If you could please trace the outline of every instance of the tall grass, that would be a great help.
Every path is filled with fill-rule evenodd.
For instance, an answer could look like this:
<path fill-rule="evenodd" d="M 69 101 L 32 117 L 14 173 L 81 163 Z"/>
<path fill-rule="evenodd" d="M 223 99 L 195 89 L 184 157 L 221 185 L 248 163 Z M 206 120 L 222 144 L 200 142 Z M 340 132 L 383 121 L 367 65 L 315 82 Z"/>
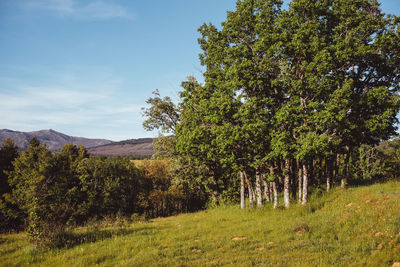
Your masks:
<path fill-rule="evenodd" d="M 391 182 L 366 187 L 350 188 L 345 190 L 337 189 L 328 194 L 313 198 L 307 206 L 293 205 L 288 210 L 282 209 L 273 210 L 269 203 L 263 208 L 250 208 L 242 211 L 236 206 L 221 207 L 200 212 L 165 218 L 154 219 L 149 222 L 137 222 L 123 226 L 110 226 L 98 229 L 91 227 L 76 229 L 66 239 L 71 240 L 71 244 L 66 247 L 43 250 L 35 248 L 27 242 L 24 233 L 0 236 L 0 265 L 5 266 L 31 265 L 36 266 L 88 266 L 92 265 L 111 266 L 217 266 L 225 265 L 240 266 L 258 265 L 269 266 L 389 266 L 395 262 L 400 262 L 400 182 Z"/>

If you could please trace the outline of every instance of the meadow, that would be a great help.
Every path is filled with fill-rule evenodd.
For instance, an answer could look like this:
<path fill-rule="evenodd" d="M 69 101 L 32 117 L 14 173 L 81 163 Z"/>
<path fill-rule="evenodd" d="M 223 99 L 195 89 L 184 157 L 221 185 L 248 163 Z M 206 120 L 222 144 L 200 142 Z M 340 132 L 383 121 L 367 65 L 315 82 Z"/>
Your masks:
<path fill-rule="evenodd" d="M 84 227 L 77 228 L 63 237 L 67 242 L 63 247 L 47 249 L 35 247 L 27 241 L 25 233 L 4 234 L 0 236 L 0 266 L 7 266 L 137 266 L 220 266 L 224 265 L 239 266 L 388 266 L 400 261 L 400 182 L 386 182 L 388 183 L 342 189 L 335 189 L 329 193 L 320 191 L 313 193 L 309 204 L 303 206 L 295 204 L 288 209 L 279 208 L 274 210 L 269 204 L 262 208 L 249 208 L 242 210 L 236 205 L 215 208 L 203 211 L 164 218 L 158 218 L 142 222 L 139 217 L 134 221 L 125 221 L 121 219 L 91 223 Z"/>

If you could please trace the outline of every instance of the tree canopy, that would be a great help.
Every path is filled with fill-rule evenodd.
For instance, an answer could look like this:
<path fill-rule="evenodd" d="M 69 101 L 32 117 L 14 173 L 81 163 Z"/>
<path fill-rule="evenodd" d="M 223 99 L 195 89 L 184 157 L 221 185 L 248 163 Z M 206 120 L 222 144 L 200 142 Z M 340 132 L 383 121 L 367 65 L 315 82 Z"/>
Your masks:
<path fill-rule="evenodd" d="M 290 195 L 294 185 L 298 185 L 301 203 L 306 204 L 309 181 L 316 172 L 314 168 L 318 167 L 327 180 L 328 189 L 333 178 L 341 176 L 343 186 L 349 178 L 349 162 L 352 151 L 364 144 L 374 146 L 396 134 L 397 115 L 400 105 L 398 94 L 400 83 L 400 18 L 382 13 L 378 1 L 362 0 L 355 1 L 337 0 L 292 0 L 287 10 L 282 9 L 282 0 L 238 0 L 234 11 L 228 12 L 226 19 L 219 28 L 211 24 L 203 24 L 199 29 L 200 34 L 199 43 L 202 50 L 200 61 L 204 68 L 204 84 L 198 83 L 193 77 L 182 83 L 181 102 L 176 106 L 171 105 L 170 99 L 161 100 L 148 109 L 146 114 L 149 118 L 144 125 L 151 121 L 161 121 L 165 123 L 153 126 L 171 129 L 176 137 L 176 151 L 205 166 L 217 190 L 219 182 L 239 172 L 249 173 L 255 179 L 257 203 L 262 206 L 261 185 L 264 174 L 267 185 L 279 178 L 283 187 L 285 206 L 290 206 Z M 163 106 L 174 108 L 174 127 L 164 118 L 170 118 L 171 110 L 166 111 Z"/>

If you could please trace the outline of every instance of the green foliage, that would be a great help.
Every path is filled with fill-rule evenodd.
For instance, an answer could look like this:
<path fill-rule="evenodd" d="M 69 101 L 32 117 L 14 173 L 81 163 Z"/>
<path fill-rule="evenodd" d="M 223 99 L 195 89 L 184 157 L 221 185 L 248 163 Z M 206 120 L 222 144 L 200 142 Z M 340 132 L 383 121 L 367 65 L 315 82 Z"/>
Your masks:
<path fill-rule="evenodd" d="M 187 167 L 183 162 L 182 166 L 178 163 L 168 159 L 163 160 L 149 160 L 135 161 L 135 166 L 139 168 L 143 173 L 143 185 L 138 197 L 138 207 L 140 212 L 146 214 L 147 217 L 151 217 L 166 216 L 183 212 L 195 211 L 204 207 L 205 202 L 204 191 L 199 188 L 199 184 L 194 180 L 190 179 L 185 179 L 180 176 L 175 176 L 176 173 L 182 175 L 182 171 L 177 171 L 177 168 Z M 195 177 L 192 169 L 189 177 Z"/>
<path fill-rule="evenodd" d="M 17 158 L 19 154 L 18 149 L 14 144 L 12 140 L 9 139 L 5 140 L 0 148 L 0 232 L 9 229 L 17 229 L 21 226 L 23 217 L 21 216 L 21 212 L 16 205 L 13 205 L 8 199 L 12 190 L 9 184 L 8 177 L 8 173 L 13 170 L 13 161 Z"/>
<path fill-rule="evenodd" d="M 80 218 L 86 219 L 95 216 L 104 216 L 114 214 L 120 212 L 123 214 L 129 214 L 135 211 L 136 202 L 136 198 L 141 186 L 139 183 L 140 175 L 138 171 L 128 159 L 92 157 L 86 158 L 80 161 L 76 168 L 82 197 L 78 204 L 78 213 Z"/>
<path fill-rule="evenodd" d="M 30 239 L 37 245 L 46 245 L 51 243 L 54 236 L 57 232 L 62 231 L 66 227 L 68 223 L 76 223 L 75 218 L 77 205 L 80 200 L 79 183 L 76 174 L 75 169 L 79 161 L 87 156 L 86 150 L 82 147 L 78 149 L 74 145 L 70 144 L 65 145 L 60 153 L 54 155 L 46 148 L 45 144 L 40 144 L 36 138 L 33 137 L 27 150 L 22 152 L 20 156 L 13 161 L 13 169 L 9 174 L 9 183 L 12 188 L 12 192 L 6 196 L 8 201 L 15 205 L 22 211 L 22 215 L 26 220 Z"/>
<path fill-rule="evenodd" d="M 400 140 L 397 138 L 392 140 L 380 143 L 378 146 L 361 145 L 353 154 L 352 174 L 354 180 L 362 181 L 366 182 L 381 181 L 394 180 L 400 177 L 399 169 L 400 163 Z"/>
<path fill-rule="evenodd" d="M 9 183 L 12 188 L 12 192 L 7 196 L 7 200 L 18 207 L 24 213 L 21 215 L 27 219 L 27 223 L 30 227 L 33 239 L 41 238 L 43 234 L 40 220 L 46 218 L 46 212 L 50 221 L 56 217 L 56 214 L 52 214 L 50 210 L 50 203 L 45 200 L 52 198 L 52 193 L 47 190 L 53 185 L 55 177 L 54 174 L 55 161 L 50 152 L 46 149 L 45 145 L 41 145 L 36 138 L 31 138 L 29 147 L 24 151 L 20 155 L 13 163 L 13 170 L 10 174 L 9 179 Z M 41 212 L 40 216 L 37 211 Z"/>
<path fill-rule="evenodd" d="M 110 158 L 102 157 L 90 157 L 82 146 L 78 148 L 72 144 L 65 145 L 60 152 L 52 153 L 46 149 L 46 144 L 40 144 L 37 139 L 33 137 L 28 148 L 19 155 L 10 153 L 14 151 L 12 143 L 7 143 L 0 152 L 7 151 L 8 166 L 4 160 L 8 176 L 8 190 L 0 200 L 1 216 L 7 219 L 2 224 L 3 230 L 16 230 L 21 223 L 17 225 L 10 223 L 17 220 L 25 222 L 28 236 L 30 241 L 37 246 L 60 246 L 64 235 L 68 233 L 72 227 L 94 220 L 106 220 L 111 217 L 113 221 L 123 221 L 134 213 L 146 218 L 165 216 L 178 213 L 196 210 L 203 207 L 206 200 L 202 198 L 202 191 L 187 180 L 172 177 L 171 162 L 167 160 L 142 160 L 133 162 L 127 158 L 119 157 Z M 11 165 L 11 156 L 15 158 Z"/>
<path fill-rule="evenodd" d="M 37 139 L 34 138 L 30 140 L 30 144 L 26 151 L 23 151 L 19 157 L 13 163 L 14 168 L 10 176 L 9 184 L 13 187 L 12 200 L 22 208 L 26 212 L 30 209 L 32 204 L 31 200 L 42 193 L 42 185 L 46 185 L 48 180 L 50 180 L 52 166 L 54 163 L 50 152 L 46 149 L 45 145 L 41 145 Z"/>
<path fill-rule="evenodd" d="M 363 180 L 363 179 L 371 181 L 373 180 L 377 181 L 378 180 L 382 180 L 386 178 L 385 175 L 388 174 L 384 156 L 382 152 L 375 147 L 371 147 L 367 145 L 363 145 L 358 148 L 357 153 L 353 159 L 357 161 L 352 165 L 353 167 L 353 178 Z"/>
<path fill-rule="evenodd" d="M 12 171 L 13 167 L 12 163 L 14 159 L 18 157 L 18 148 L 16 147 L 11 139 L 6 139 L 3 143 L 0 149 L 0 195 L 2 195 L 11 191 L 8 183 L 8 179 L 7 172 L 8 172 Z"/>
<path fill-rule="evenodd" d="M 144 110 L 144 114 L 148 119 L 143 123 L 143 127 L 148 130 L 152 130 L 157 128 L 161 128 L 163 132 L 169 132 L 174 131 L 176 126 L 179 122 L 179 115 L 176 111 L 175 105 L 169 97 L 160 98 L 159 90 L 153 91 L 154 97 L 149 99 L 145 102 L 151 105 L 150 107 Z"/>
<path fill-rule="evenodd" d="M 39 215 L 40 212 L 38 204 L 38 199 L 36 198 L 32 200 L 33 203 L 31 208 L 30 208 L 28 217 L 29 223 L 27 230 L 28 240 L 32 242 L 35 246 L 45 245 L 45 237 L 47 240 L 49 232 L 54 229 L 48 229 L 44 228 L 43 223 L 44 219 L 43 216 Z"/>
<path fill-rule="evenodd" d="M 389 180 L 399 179 L 400 175 L 400 167 L 399 169 L 400 161 L 400 139 L 398 138 L 397 138 L 392 140 L 381 143 L 377 148 L 378 151 L 383 155 L 385 167 L 385 178 Z"/>

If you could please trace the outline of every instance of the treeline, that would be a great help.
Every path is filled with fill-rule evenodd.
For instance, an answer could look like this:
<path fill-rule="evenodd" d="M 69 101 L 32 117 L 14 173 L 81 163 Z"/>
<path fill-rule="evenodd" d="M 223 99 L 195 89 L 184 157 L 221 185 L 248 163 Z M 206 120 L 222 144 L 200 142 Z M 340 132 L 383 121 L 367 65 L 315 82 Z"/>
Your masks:
<path fill-rule="evenodd" d="M 52 153 L 34 137 L 28 148 L 20 153 L 11 140 L 6 140 L 0 149 L 0 181 L 1 185 L 0 200 L 0 226 L 2 231 L 20 230 L 26 229 L 31 240 L 38 244 L 51 244 L 57 236 L 69 227 L 80 225 L 92 220 L 100 220 L 107 217 L 142 218 L 149 218 L 169 215 L 196 210 L 204 206 L 202 197 L 196 188 L 191 188 L 184 183 L 175 179 L 171 175 L 170 164 L 168 160 L 143 160 L 136 162 L 123 157 L 90 157 L 84 147 L 77 147 L 71 144 L 65 145 L 60 152 Z"/>
<path fill-rule="evenodd" d="M 220 28 L 210 24 L 204 24 L 199 28 L 201 49 L 200 60 L 204 68 L 204 84 L 199 83 L 193 77 L 183 82 L 180 102 L 176 106 L 169 97 L 161 98 L 158 92 L 146 102 L 150 105 L 145 111 L 147 118 L 143 126 L 150 130 L 157 128 L 176 136 L 168 141 L 173 144 L 165 145 L 166 139 L 159 140 L 163 153 L 203 170 L 202 182 L 216 202 L 240 194 L 241 206 L 246 207 L 245 194 L 259 206 L 263 205 L 263 198 L 278 205 L 278 192 L 283 191 L 284 204 L 287 208 L 294 199 L 306 205 L 310 186 L 317 187 L 324 184 L 327 190 L 340 183 L 344 188 L 350 180 L 368 178 L 362 169 L 375 169 L 362 161 L 374 146 L 396 134 L 397 115 L 400 105 L 398 92 L 400 88 L 400 17 L 382 14 L 378 1 L 372 0 L 293 0 L 286 11 L 282 9 L 280 0 L 240 0 Z M 359 157 L 363 166 L 356 165 Z"/>

